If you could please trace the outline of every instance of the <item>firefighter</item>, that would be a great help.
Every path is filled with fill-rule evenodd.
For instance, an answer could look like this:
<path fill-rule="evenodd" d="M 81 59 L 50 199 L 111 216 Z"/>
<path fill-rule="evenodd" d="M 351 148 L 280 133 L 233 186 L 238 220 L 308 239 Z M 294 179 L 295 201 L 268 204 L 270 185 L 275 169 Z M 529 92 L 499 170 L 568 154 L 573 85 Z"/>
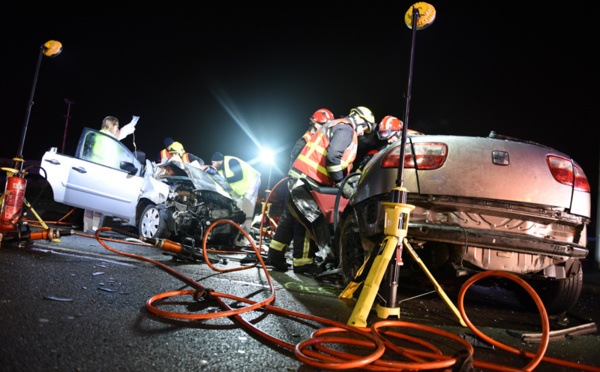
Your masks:
<path fill-rule="evenodd" d="M 162 150 L 160 154 L 160 162 L 163 163 L 169 160 L 179 160 L 184 163 L 191 163 L 197 160 L 200 166 L 204 165 L 204 161 L 200 158 L 190 153 L 186 152 L 182 144 L 176 141 L 169 137 L 166 137 L 163 142 L 166 148 Z"/>
<path fill-rule="evenodd" d="M 290 178 L 288 185 L 290 196 L 287 200 L 287 204 L 291 213 L 306 229 L 318 246 L 328 246 L 330 242 L 329 226 L 312 195 L 311 190 L 318 187 L 339 187 L 344 177 L 351 171 L 356 155 L 358 138 L 373 128 L 374 117 L 371 111 L 362 105 L 352 109 L 347 117 L 332 120 L 318 130 L 305 145 L 300 154 L 294 162 L 289 174 Z M 316 247 L 306 252 L 303 261 L 294 266 L 294 271 L 302 273 L 317 273 L 322 270 L 314 261 Z M 349 191 L 353 189 L 348 184 Z"/>
<path fill-rule="evenodd" d="M 292 149 L 290 156 L 290 168 L 304 147 L 313 134 L 329 121 L 333 119 L 334 117 L 331 111 L 327 109 L 319 109 L 313 114 L 309 120 L 309 127 L 305 134 L 297 141 Z"/>
<path fill-rule="evenodd" d="M 287 271 L 288 267 L 285 257 L 285 253 L 293 240 L 293 258 L 294 268 L 300 271 L 302 267 L 307 267 L 305 260 L 308 260 L 308 253 L 316 251 L 315 244 L 305 228 L 294 218 L 290 214 L 287 205 L 285 205 L 274 235 L 269 246 L 267 263 L 279 271 Z M 290 168 L 295 160 L 314 133 L 329 121 L 334 118 L 333 114 L 327 109 L 319 109 L 313 114 L 309 120 L 309 127 L 305 134 L 295 143 L 290 155 Z"/>
<path fill-rule="evenodd" d="M 215 152 L 211 158 L 212 166 L 229 184 L 235 193 L 242 197 L 238 198 L 238 206 L 246 215 L 246 220 L 243 224 L 242 227 L 246 233 L 251 233 L 251 225 L 254 214 L 257 197 L 261 181 L 261 174 L 253 168 L 246 162 L 236 157 L 230 156 L 225 156 L 219 152 Z M 235 245 L 245 245 L 245 237 L 242 235 Z"/>
<path fill-rule="evenodd" d="M 378 125 L 377 131 L 373 131 L 368 135 L 363 136 L 359 141 L 358 148 L 357 162 L 360 162 L 356 170 L 361 171 L 371 158 L 377 153 L 389 145 L 394 143 L 401 139 L 402 130 L 403 126 L 403 122 L 396 117 L 387 115 L 389 116 L 384 117 Z M 368 152 L 364 155 L 359 155 L 364 152 Z"/>

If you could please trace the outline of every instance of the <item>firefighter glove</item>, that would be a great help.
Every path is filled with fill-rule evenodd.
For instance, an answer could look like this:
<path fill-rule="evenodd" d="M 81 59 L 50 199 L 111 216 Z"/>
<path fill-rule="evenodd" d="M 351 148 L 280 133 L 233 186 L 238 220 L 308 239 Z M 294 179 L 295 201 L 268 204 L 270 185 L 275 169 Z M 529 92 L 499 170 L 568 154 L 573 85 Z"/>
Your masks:
<path fill-rule="evenodd" d="M 354 192 L 354 189 L 349 182 L 346 182 L 343 187 L 342 192 L 342 196 L 347 199 L 350 199 Z"/>

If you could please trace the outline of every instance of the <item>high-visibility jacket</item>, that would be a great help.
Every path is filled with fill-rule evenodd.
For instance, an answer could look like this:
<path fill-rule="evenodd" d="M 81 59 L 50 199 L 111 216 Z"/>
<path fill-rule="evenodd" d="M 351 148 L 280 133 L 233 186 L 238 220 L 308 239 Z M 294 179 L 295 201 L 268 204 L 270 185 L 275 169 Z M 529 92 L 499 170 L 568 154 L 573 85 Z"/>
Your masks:
<path fill-rule="evenodd" d="M 93 139 L 93 143 L 89 152 L 84 150 L 83 158 L 90 161 L 117 169 L 120 169 L 120 163 L 121 159 L 120 154 L 120 146 L 118 141 L 108 130 L 101 130 L 102 136 L 93 132 L 88 132 L 86 135 L 86 143 L 88 138 Z"/>
<path fill-rule="evenodd" d="M 161 160 L 161 162 L 163 162 L 168 159 L 173 155 L 169 153 L 167 149 L 163 149 L 160 154 Z M 189 153 L 185 152 L 181 157 L 181 161 L 184 163 L 189 163 L 190 161 L 189 157 Z"/>
<path fill-rule="evenodd" d="M 308 141 L 309 141 L 313 134 L 309 131 L 306 131 L 306 132 L 302 137 L 297 140 L 292 149 L 290 155 L 290 159 L 289 168 L 291 168 L 292 167 L 294 162 Z"/>
<path fill-rule="evenodd" d="M 258 172 L 247 163 L 239 158 L 231 156 L 224 156 L 223 164 L 218 173 L 225 178 L 236 193 L 243 196 L 247 194 L 249 190 L 255 183 L 256 178 L 261 176 L 259 172 Z M 239 169 L 237 174 L 230 168 L 230 160 L 236 160 L 240 165 L 242 174 L 241 179 L 231 182 L 230 180 L 235 176 L 239 176 Z"/>
<path fill-rule="evenodd" d="M 306 142 L 308 142 L 312 136 L 312 133 L 310 131 L 306 131 L 304 135 L 303 134 L 302 139 Z"/>
<path fill-rule="evenodd" d="M 352 168 L 352 163 L 356 157 L 358 139 L 354 128 L 354 124 L 346 118 L 342 118 L 330 121 L 316 132 L 307 143 L 293 164 L 293 168 L 301 172 L 319 183 L 324 185 L 333 186 L 334 184 L 330 177 L 330 173 L 343 171 L 344 175 L 349 173 Z M 338 125 L 350 125 L 353 130 L 353 136 L 351 144 L 342 152 L 341 160 L 327 164 L 326 157 L 333 135 L 333 128 Z"/>

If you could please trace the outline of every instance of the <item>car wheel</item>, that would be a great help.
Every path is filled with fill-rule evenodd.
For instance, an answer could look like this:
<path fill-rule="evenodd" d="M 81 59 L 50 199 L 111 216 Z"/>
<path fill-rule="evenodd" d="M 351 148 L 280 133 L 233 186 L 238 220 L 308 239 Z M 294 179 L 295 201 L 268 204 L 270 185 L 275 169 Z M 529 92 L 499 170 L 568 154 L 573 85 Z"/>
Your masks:
<path fill-rule="evenodd" d="M 349 213 L 344 219 L 341 224 L 338 242 L 338 250 L 341 270 L 344 283 L 347 284 L 354 278 L 364 261 L 365 253 L 363 249 L 359 233 L 359 227 L 354 213 Z"/>
<path fill-rule="evenodd" d="M 167 228 L 166 223 L 161 217 L 160 210 L 153 204 L 148 204 L 145 208 L 140 218 L 139 225 L 139 235 L 143 237 L 150 238 L 158 238 L 165 237 L 167 232 Z"/>
<path fill-rule="evenodd" d="M 581 265 L 578 265 L 576 273 L 565 279 L 551 280 L 533 280 L 528 282 L 534 289 L 544 304 L 546 311 L 550 314 L 559 314 L 570 310 L 576 303 L 580 296 L 583 285 L 583 273 Z M 536 309 L 533 301 L 526 292 L 523 290 L 517 292 L 517 297 L 524 307 L 528 309 Z"/>

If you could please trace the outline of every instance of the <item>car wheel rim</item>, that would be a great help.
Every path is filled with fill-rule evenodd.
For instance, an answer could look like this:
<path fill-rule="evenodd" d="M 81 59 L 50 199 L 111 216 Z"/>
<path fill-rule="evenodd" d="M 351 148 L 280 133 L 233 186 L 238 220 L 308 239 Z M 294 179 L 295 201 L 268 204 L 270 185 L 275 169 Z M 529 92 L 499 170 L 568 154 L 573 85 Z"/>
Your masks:
<path fill-rule="evenodd" d="M 157 232 L 160 221 L 160 216 L 159 211 L 155 208 L 151 208 L 147 210 L 143 216 L 141 224 L 142 236 L 151 238 L 155 236 Z"/>

